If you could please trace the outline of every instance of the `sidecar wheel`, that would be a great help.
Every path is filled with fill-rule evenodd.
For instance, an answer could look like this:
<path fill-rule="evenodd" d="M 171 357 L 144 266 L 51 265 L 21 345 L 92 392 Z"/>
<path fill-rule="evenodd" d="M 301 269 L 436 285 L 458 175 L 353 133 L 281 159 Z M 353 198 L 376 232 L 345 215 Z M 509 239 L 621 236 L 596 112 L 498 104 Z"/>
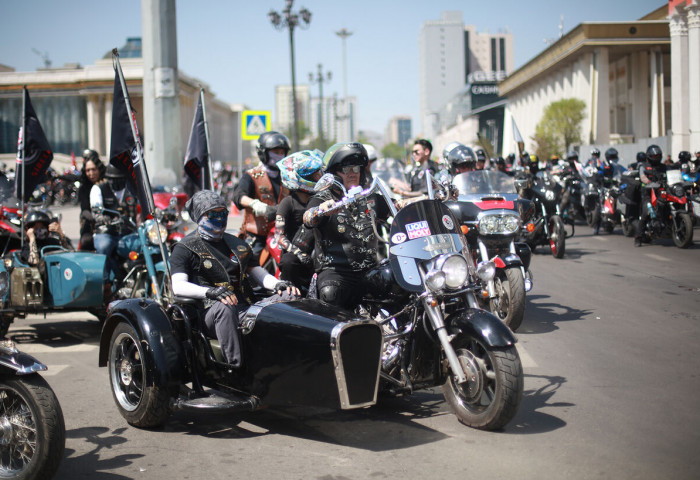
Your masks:
<path fill-rule="evenodd" d="M 520 268 L 509 268 L 505 270 L 499 269 L 494 280 L 497 298 L 490 302 L 490 310 L 504 323 L 513 331 L 517 330 L 523 321 L 526 303 L 525 298 L 524 279 Z"/>
<path fill-rule="evenodd" d="M 0 478 L 27 479 L 48 479 L 53 477 L 63 457 L 65 446 L 65 424 L 61 408 L 54 393 L 46 381 L 36 373 L 28 376 L 16 377 L 7 377 L 0 381 L 0 453 Z"/>
<path fill-rule="evenodd" d="M 110 349 L 108 365 L 112 392 L 119 411 L 129 424 L 142 428 L 149 428 L 163 425 L 170 414 L 170 399 L 168 391 L 158 385 L 147 383 L 146 372 L 149 368 L 150 357 L 145 354 L 144 349 L 135 330 L 128 323 L 120 323 L 114 330 L 110 343 Z"/>
<path fill-rule="evenodd" d="M 464 384 L 458 384 L 451 373 L 442 388 L 443 394 L 461 423 L 474 428 L 485 430 L 496 430 L 505 426 L 517 413 L 523 395 L 523 373 L 520 359 L 515 347 L 499 348 L 490 347 L 469 336 L 462 336 L 452 342 L 456 353 L 468 378 Z"/>

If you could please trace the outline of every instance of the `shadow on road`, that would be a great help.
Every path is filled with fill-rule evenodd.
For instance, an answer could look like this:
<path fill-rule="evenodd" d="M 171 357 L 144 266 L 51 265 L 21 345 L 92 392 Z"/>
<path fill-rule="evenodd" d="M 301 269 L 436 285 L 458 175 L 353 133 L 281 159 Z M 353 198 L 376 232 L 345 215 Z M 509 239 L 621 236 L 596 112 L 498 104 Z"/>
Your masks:
<path fill-rule="evenodd" d="M 551 402 L 552 398 L 560 387 L 566 383 L 566 378 L 559 376 L 529 375 L 525 374 L 525 385 L 529 384 L 527 380 L 542 381 L 546 382 L 543 386 L 535 390 L 526 390 L 523 395 L 523 399 L 518 413 L 504 433 L 511 434 L 536 434 L 553 431 L 565 426 L 566 422 L 555 416 L 537 410 L 545 408 L 573 407 L 575 404 L 564 402 Z"/>
<path fill-rule="evenodd" d="M 415 393 L 409 397 L 380 399 L 377 405 L 370 408 L 344 412 L 305 407 L 278 409 L 268 409 L 232 418 L 219 415 L 182 412 L 173 415 L 164 428 L 168 431 L 215 438 L 250 438 L 270 433 L 379 452 L 413 447 L 438 441 L 449 437 L 445 434 L 421 424 L 417 420 L 440 415 L 451 414 L 441 394 L 433 391 Z"/>
<path fill-rule="evenodd" d="M 547 295 L 528 295 L 526 298 L 527 302 L 526 311 L 526 318 L 522 325 L 518 330 L 518 334 L 531 334 L 546 333 L 554 331 L 560 328 L 556 325 L 561 322 L 581 320 L 586 316 L 592 313 L 592 310 L 582 310 L 573 308 L 559 303 L 547 302 L 550 297 Z"/>
<path fill-rule="evenodd" d="M 87 453 L 74 457 L 75 451 L 70 449 L 66 449 L 65 455 L 54 479 L 74 479 L 80 477 L 101 480 L 123 480 L 134 478 L 107 472 L 131 465 L 134 460 L 145 456 L 141 454 L 127 454 L 110 457 L 108 451 L 113 447 L 124 444 L 128 441 L 122 434 L 127 428 L 120 428 L 111 432 L 105 427 L 85 427 L 66 431 L 66 437 L 70 439 L 78 439 L 94 445 L 93 449 Z"/>
<path fill-rule="evenodd" d="M 67 347 L 82 344 L 99 345 L 100 336 L 102 325 L 97 319 L 81 321 L 71 320 L 60 320 L 50 323 L 28 323 L 32 320 L 17 319 L 6 336 L 16 342 L 21 351 L 21 344 L 36 343 L 54 347 Z"/>

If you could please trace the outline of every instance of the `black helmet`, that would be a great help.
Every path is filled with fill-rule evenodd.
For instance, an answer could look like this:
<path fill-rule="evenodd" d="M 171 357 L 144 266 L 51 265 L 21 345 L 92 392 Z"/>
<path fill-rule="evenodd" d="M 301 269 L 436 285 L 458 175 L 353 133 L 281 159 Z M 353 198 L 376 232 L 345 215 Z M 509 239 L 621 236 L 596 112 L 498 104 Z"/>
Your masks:
<path fill-rule="evenodd" d="M 496 164 L 499 166 L 505 166 L 506 164 L 506 162 L 504 158 L 499 156 L 496 161 Z"/>
<path fill-rule="evenodd" d="M 593 148 L 591 151 L 591 156 L 599 158 L 600 156 L 600 150 L 597 148 Z"/>
<path fill-rule="evenodd" d="M 645 162 L 646 162 L 647 158 L 647 156 L 645 152 L 641 151 L 636 154 L 636 160 L 638 163 Z"/>
<path fill-rule="evenodd" d="M 606 160 L 611 161 L 617 161 L 618 159 L 618 152 L 615 148 L 611 147 L 606 150 L 605 155 Z"/>
<path fill-rule="evenodd" d="M 97 151 L 90 149 L 85 149 L 82 154 L 82 158 L 83 157 L 85 161 L 98 159 L 99 161 L 99 155 Z"/>
<path fill-rule="evenodd" d="M 486 154 L 484 150 L 482 149 L 477 149 L 475 152 L 477 160 L 478 161 L 486 161 Z"/>
<path fill-rule="evenodd" d="M 268 152 L 273 149 L 282 148 L 285 150 L 283 157 L 285 157 L 289 154 L 290 148 L 290 144 L 288 138 L 281 133 L 274 131 L 269 131 L 260 135 L 256 144 L 256 149 L 259 159 L 263 164 L 267 164 L 269 160 Z"/>
<path fill-rule="evenodd" d="M 653 165 L 657 165 L 661 164 L 662 158 L 663 156 L 661 148 L 657 145 L 653 144 L 647 148 L 646 152 L 646 156 L 649 162 Z"/>
<path fill-rule="evenodd" d="M 570 162 L 573 161 L 578 161 L 579 157 L 577 152 L 574 150 L 572 150 L 567 153 L 567 155 L 566 160 Z"/>
<path fill-rule="evenodd" d="M 465 167 L 474 168 L 476 161 L 476 157 L 472 149 L 462 144 L 457 144 L 448 152 L 446 157 L 449 167 L 450 173 L 454 175 L 458 167 Z"/>
<path fill-rule="evenodd" d="M 686 163 L 691 161 L 691 153 L 688 151 L 680 151 L 678 155 L 678 159 L 680 163 Z"/>
<path fill-rule="evenodd" d="M 120 179 L 125 178 L 125 176 L 123 172 L 118 168 L 117 167 L 110 163 L 106 168 L 105 177 L 109 179 Z"/>
<path fill-rule="evenodd" d="M 32 228 L 35 224 L 39 222 L 44 223 L 47 227 L 51 223 L 51 219 L 46 212 L 39 210 L 32 210 L 27 213 L 25 220 L 25 228 Z"/>
<path fill-rule="evenodd" d="M 341 168 L 347 166 L 353 166 L 358 165 L 363 167 L 362 172 L 368 163 L 368 157 L 367 152 L 362 143 L 337 143 L 330 147 L 326 152 L 323 158 L 323 171 L 326 173 L 335 173 Z"/>

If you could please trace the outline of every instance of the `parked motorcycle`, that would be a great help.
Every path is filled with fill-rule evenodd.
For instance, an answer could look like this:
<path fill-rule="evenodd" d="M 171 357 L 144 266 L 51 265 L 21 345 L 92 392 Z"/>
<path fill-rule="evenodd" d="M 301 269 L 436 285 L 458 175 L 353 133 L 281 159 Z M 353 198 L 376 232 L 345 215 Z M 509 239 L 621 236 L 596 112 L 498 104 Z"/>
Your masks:
<path fill-rule="evenodd" d="M 534 204 L 533 216 L 528 220 L 521 232 L 520 238 L 527 243 L 533 252 L 540 245 L 548 245 L 555 258 L 563 258 L 565 251 L 565 240 L 567 236 L 573 235 L 573 224 L 571 235 L 566 232 L 565 224 L 561 217 L 558 200 L 563 187 L 546 171 L 538 171 L 534 180 L 530 175 L 516 177 L 515 183 L 520 196 L 532 200 Z"/>
<path fill-rule="evenodd" d="M 671 237 L 675 245 L 680 248 L 688 248 L 693 242 L 693 231 L 692 212 L 687 199 L 684 186 L 677 182 L 669 185 L 668 179 L 665 183 L 650 183 L 651 193 L 651 201 L 640 208 L 647 208 L 649 214 L 646 219 L 646 224 L 643 229 L 645 235 L 650 238 L 658 238 Z"/>
<path fill-rule="evenodd" d="M 586 221 L 585 203 L 587 183 L 578 175 L 574 174 L 565 175 L 561 180 L 564 184 L 564 188 L 560 198 L 560 215 L 563 221 L 573 226 L 576 221 Z"/>
<path fill-rule="evenodd" d="M 475 267 L 456 218 L 441 201 L 432 199 L 415 202 L 395 214 L 391 227 L 390 258 L 367 274 L 371 287 L 356 314 L 310 299 L 251 307 L 241 322 L 242 367 L 232 370 L 223 363 L 218 342 L 205 336 L 193 303 L 180 299 L 159 303 L 150 299 L 131 299 L 117 302 L 110 311 L 100 339 L 99 366 L 108 367 L 111 389 L 120 414 L 133 426 L 150 427 L 163 424 L 174 409 L 213 410 L 230 412 L 255 410 L 268 406 L 301 405 L 350 409 L 376 404 L 378 391 L 398 395 L 442 385 L 444 395 L 462 423 L 480 429 L 499 429 L 508 423 L 518 411 L 523 389 L 522 367 L 511 331 L 493 314 L 479 309 L 474 293 L 480 289 L 476 277 L 488 282 L 496 270 L 491 262 Z M 391 196 L 376 178 L 367 190 L 352 189 L 334 208 L 349 204 L 378 190 L 386 199 Z"/>
<path fill-rule="evenodd" d="M 528 219 L 534 208 L 532 201 L 519 197 L 516 191 L 513 177 L 497 171 L 477 170 L 456 175 L 451 182 L 459 191 L 458 201 L 447 203 L 460 222 L 475 263 L 492 261 L 496 266 L 496 276 L 483 287 L 482 294 L 487 301 L 488 308 L 515 332 L 524 318 L 526 304 L 525 295 L 532 287 L 532 276 L 529 270 L 531 254 L 530 248 L 525 242 L 515 242 L 521 228 L 523 218 Z"/>
<path fill-rule="evenodd" d="M 62 459 L 65 447 L 65 426 L 62 410 L 54 392 L 49 385 L 37 372 L 47 370 L 47 367 L 31 356 L 19 351 L 11 340 L 1 340 L 0 345 L 0 478 L 27 479 L 49 479 L 53 477 Z"/>

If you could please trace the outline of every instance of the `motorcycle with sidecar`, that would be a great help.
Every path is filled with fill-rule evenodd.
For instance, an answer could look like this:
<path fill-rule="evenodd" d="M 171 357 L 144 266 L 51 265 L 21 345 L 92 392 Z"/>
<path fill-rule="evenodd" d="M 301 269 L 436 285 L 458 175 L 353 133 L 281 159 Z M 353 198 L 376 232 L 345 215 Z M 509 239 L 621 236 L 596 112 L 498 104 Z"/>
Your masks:
<path fill-rule="evenodd" d="M 112 304 L 100 338 L 99 365 L 108 369 L 110 387 L 118 410 L 130 425 L 146 428 L 164 424 L 173 410 L 181 409 L 235 413 L 256 410 L 264 407 L 298 405 L 339 409 L 356 409 L 376 404 L 378 394 L 405 395 L 421 389 L 442 386 L 444 396 L 462 423 L 475 428 L 491 430 L 504 427 L 517 412 L 523 393 L 523 373 L 514 335 L 496 316 L 479 308 L 475 293 L 480 288 L 476 279 L 487 280 L 496 273 L 492 262 L 474 265 L 459 224 L 449 208 L 431 194 L 429 199 L 412 203 L 397 212 L 394 204 L 388 258 L 367 273 L 368 292 L 353 313 L 309 298 L 280 303 L 251 306 L 240 323 L 242 366 L 234 369 L 224 363 L 217 340 L 206 337 L 194 301 L 164 296 L 162 302 L 146 298 L 124 300 Z M 355 186 L 331 209 L 339 209 L 376 192 L 386 199 L 392 198 L 386 187 L 377 177 L 365 191 Z M 323 189 L 324 178 L 316 186 Z"/>

